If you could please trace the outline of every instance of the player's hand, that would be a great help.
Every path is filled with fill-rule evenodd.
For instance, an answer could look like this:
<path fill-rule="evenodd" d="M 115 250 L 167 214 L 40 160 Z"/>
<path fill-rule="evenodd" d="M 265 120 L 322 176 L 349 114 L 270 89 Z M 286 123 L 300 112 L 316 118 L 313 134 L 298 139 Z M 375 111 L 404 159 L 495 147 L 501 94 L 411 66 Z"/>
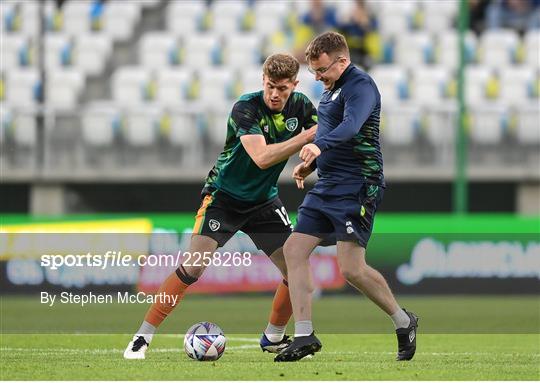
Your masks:
<path fill-rule="evenodd" d="M 313 142 L 315 138 L 318 126 L 319 125 L 314 125 L 314 126 L 304 131 L 303 133 L 306 139 L 306 144 L 309 143 Z"/>
<path fill-rule="evenodd" d="M 304 181 L 307 176 L 313 172 L 313 171 L 310 167 L 306 167 L 304 163 L 300 163 L 300 164 L 296 166 L 293 170 L 293 179 L 295 179 L 298 188 L 300 189 L 304 189 Z"/>
<path fill-rule="evenodd" d="M 304 161 L 304 166 L 309 167 L 312 162 L 321 154 L 321 151 L 315 144 L 311 143 L 306 145 L 301 149 L 299 156 L 302 161 Z"/>

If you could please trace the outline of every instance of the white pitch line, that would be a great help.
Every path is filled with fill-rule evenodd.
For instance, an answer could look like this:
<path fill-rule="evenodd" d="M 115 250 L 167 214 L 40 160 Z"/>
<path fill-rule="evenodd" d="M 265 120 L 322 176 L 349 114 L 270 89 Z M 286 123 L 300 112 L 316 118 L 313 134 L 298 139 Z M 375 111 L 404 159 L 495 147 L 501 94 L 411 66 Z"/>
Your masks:
<path fill-rule="evenodd" d="M 55 353 L 88 354 L 110 354 L 123 353 L 125 349 L 82 349 L 60 348 L 17 348 L 6 347 L 0 348 L 0 352 L 22 352 L 41 353 L 49 355 L 53 355 Z M 181 351 L 181 348 L 150 348 L 148 352 L 155 353 L 169 353 Z M 258 345 L 241 345 L 239 346 L 230 346 L 226 347 L 226 350 L 238 350 L 258 348 Z"/>
<path fill-rule="evenodd" d="M 19 348 L 6 347 L 0 348 L 0 352 L 22 352 L 41 353 L 49 355 L 53 355 L 57 353 L 88 354 L 118 354 L 123 353 L 124 349 L 81 349 L 59 348 Z M 431 353 L 427 352 L 417 352 L 416 355 L 443 356 L 492 356 L 494 353 L 470 352 L 455 352 L 439 353 L 435 352 Z M 394 355 L 394 352 L 373 352 L 331 351 L 327 351 L 322 354 L 337 355 L 358 355 L 362 354 L 367 355 Z M 163 353 L 171 353 L 180 351 L 180 348 L 151 348 L 148 352 Z M 515 357 L 516 356 L 525 356 L 539 358 L 540 354 L 514 353 L 506 353 L 504 354 L 497 354 L 497 356 Z M 230 346 L 225 349 L 229 350 L 236 350 L 253 349 L 258 348 L 258 345 L 246 344 L 247 345 L 234 346 Z"/>

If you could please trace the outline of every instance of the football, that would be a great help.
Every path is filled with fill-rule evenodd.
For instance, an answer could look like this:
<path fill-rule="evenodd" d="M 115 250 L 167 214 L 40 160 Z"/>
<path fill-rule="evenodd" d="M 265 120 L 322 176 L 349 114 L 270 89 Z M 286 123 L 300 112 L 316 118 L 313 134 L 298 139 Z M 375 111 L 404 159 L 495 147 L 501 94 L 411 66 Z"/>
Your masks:
<path fill-rule="evenodd" d="M 220 358 L 224 352 L 226 344 L 226 338 L 220 327 L 213 323 L 207 322 L 199 322 L 189 328 L 184 337 L 184 349 L 187 355 L 194 360 L 203 361 L 214 361 Z"/>

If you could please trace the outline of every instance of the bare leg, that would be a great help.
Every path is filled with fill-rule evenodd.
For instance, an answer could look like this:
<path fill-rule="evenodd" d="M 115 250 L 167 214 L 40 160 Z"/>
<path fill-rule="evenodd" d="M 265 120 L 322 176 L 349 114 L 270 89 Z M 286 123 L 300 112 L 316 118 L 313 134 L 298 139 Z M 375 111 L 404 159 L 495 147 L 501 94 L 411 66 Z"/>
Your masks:
<path fill-rule="evenodd" d="M 287 279 L 287 269 L 285 260 L 283 252 L 283 247 L 279 247 L 281 248 L 276 249 L 270 256 L 269 258 L 280 271 L 282 275 L 285 280 Z"/>
<path fill-rule="evenodd" d="M 202 254 L 205 252 L 213 252 L 217 249 L 218 245 L 216 241 L 208 236 L 203 235 L 193 234 L 191 240 L 189 253 L 192 254 L 198 252 Z M 185 270 L 188 275 L 195 278 L 199 278 L 203 273 L 207 266 L 202 266 L 202 261 L 200 266 L 183 266 Z"/>
<path fill-rule="evenodd" d="M 363 293 L 389 315 L 396 313 L 400 308 L 395 299 L 384 277 L 376 270 L 366 264 L 365 257 L 365 249 L 355 242 L 339 241 L 337 244 L 338 261 L 340 269 L 347 282 Z"/>
<path fill-rule="evenodd" d="M 311 321 L 311 295 L 313 291 L 313 287 L 309 261 L 309 257 L 317 245 L 321 242 L 320 238 L 300 233 L 292 233 L 284 245 L 284 254 L 287 268 L 289 288 L 293 311 L 294 318 L 296 322 L 308 320 Z"/>

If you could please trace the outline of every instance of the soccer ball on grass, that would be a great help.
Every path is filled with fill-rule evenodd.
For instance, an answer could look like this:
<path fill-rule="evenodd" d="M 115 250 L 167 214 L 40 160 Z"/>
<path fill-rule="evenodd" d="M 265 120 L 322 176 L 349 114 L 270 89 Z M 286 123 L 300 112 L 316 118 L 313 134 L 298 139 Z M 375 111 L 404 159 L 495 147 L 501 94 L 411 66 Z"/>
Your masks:
<path fill-rule="evenodd" d="M 189 328 L 184 337 L 184 349 L 187 355 L 191 358 L 200 361 L 214 361 L 220 358 L 224 352 L 226 344 L 226 339 L 220 327 L 215 324 L 208 322 L 199 322 Z"/>

